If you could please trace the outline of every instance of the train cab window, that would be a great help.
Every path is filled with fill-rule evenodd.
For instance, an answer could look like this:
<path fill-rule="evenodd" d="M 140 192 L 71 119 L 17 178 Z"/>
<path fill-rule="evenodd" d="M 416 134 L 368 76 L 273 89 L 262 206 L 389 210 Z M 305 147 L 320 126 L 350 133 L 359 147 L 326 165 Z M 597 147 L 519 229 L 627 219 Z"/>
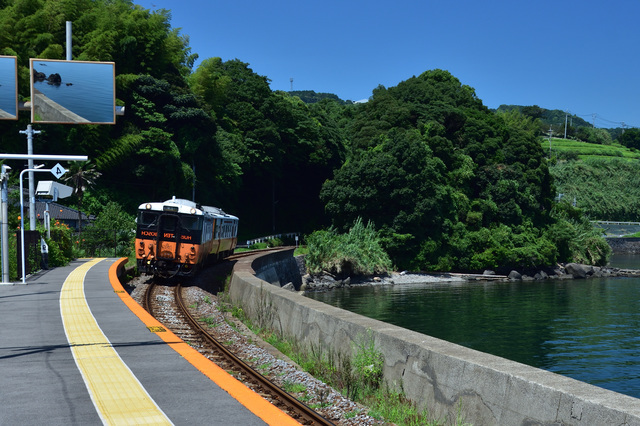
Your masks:
<path fill-rule="evenodd" d="M 138 224 L 144 226 L 152 226 L 157 224 L 158 213 L 154 212 L 144 211 L 140 211 L 139 213 L 138 220 Z"/>
<path fill-rule="evenodd" d="M 169 216 L 163 215 L 161 218 L 161 224 L 160 228 L 164 231 L 171 232 L 175 232 L 178 220 L 179 219 L 175 216 Z"/>
<path fill-rule="evenodd" d="M 183 229 L 191 230 L 194 231 L 201 230 L 202 228 L 202 220 L 200 217 L 194 216 L 182 216 L 181 219 L 181 224 Z"/>

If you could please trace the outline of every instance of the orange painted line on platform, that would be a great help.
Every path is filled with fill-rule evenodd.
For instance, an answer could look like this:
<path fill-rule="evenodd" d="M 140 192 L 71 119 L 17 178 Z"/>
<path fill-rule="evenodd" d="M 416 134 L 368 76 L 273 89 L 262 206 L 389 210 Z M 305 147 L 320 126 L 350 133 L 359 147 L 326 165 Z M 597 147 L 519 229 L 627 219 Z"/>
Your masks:
<path fill-rule="evenodd" d="M 134 314 L 148 327 L 160 327 L 166 331 L 155 333 L 166 343 L 195 367 L 257 416 L 270 425 L 299 425 L 299 423 L 253 391 L 196 350 L 183 341 L 152 316 L 133 299 L 123 288 L 117 276 L 117 268 L 126 262 L 128 258 L 123 258 L 113 263 L 109 270 L 109 279 L 114 290 Z"/>

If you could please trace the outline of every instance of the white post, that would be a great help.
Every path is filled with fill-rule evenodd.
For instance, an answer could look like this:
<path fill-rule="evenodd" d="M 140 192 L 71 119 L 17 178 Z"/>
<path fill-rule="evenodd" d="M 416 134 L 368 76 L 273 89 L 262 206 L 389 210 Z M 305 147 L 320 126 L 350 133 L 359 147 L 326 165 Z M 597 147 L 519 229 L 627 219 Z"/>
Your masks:
<path fill-rule="evenodd" d="M 21 233 L 21 249 L 22 283 L 26 285 L 26 276 L 25 253 L 24 228 L 24 213 L 23 190 L 23 180 L 22 182 L 24 172 L 29 172 L 30 177 L 34 171 L 50 171 L 50 169 L 45 169 L 47 170 L 32 168 L 34 169 L 26 169 L 21 172 L 19 178 L 20 200 L 20 217 L 21 223 L 20 227 Z"/>
<path fill-rule="evenodd" d="M 46 209 L 44 213 L 44 220 L 45 228 L 47 235 L 47 239 L 51 239 L 50 226 L 50 218 L 49 203 L 46 203 Z"/>
<path fill-rule="evenodd" d="M 72 22 L 70 21 L 66 21 L 66 60 L 71 62 L 72 58 Z"/>
<path fill-rule="evenodd" d="M 28 179 L 29 177 L 29 222 L 31 231 L 36 229 L 35 195 L 35 190 L 34 185 L 35 185 L 33 172 L 29 172 Z M 30 123 L 25 131 L 19 131 L 19 133 L 27 135 L 28 161 L 28 170 L 34 170 L 33 142 L 33 135 L 41 132 L 33 130 L 32 126 Z"/>
<path fill-rule="evenodd" d="M 1 236 L 2 240 L 1 247 L 2 282 L 4 284 L 9 284 L 9 265 L 8 232 L 8 175 L 11 168 L 6 165 L 2 165 L 2 171 L 0 176 L 1 184 Z"/>

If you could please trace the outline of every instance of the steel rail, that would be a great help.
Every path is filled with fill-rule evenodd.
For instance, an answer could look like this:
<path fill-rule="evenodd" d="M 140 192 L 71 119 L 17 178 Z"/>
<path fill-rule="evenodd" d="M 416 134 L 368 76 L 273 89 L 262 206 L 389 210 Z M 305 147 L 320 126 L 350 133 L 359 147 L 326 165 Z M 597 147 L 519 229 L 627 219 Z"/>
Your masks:
<path fill-rule="evenodd" d="M 144 294 L 143 301 L 143 307 L 150 315 L 155 317 L 154 315 L 152 306 L 151 301 L 151 296 L 156 285 L 155 282 L 151 282 L 147 287 Z"/>
<path fill-rule="evenodd" d="M 315 411 L 292 396 L 256 371 L 230 351 L 223 345 L 206 331 L 190 313 L 184 303 L 182 296 L 182 287 L 179 282 L 175 288 L 175 299 L 179 308 L 193 328 L 199 332 L 202 336 L 239 369 L 270 391 L 284 404 L 294 410 L 313 425 L 333 425 L 333 423 L 323 417 Z"/>

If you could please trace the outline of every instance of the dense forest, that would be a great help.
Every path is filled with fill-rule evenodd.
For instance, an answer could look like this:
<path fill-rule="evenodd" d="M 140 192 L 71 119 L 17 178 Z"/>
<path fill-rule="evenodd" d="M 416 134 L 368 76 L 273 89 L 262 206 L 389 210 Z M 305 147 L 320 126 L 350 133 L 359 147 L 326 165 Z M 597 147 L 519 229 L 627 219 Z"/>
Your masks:
<path fill-rule="evenodd" d="M 535 119 L 518 110 L 490 111 L 473 91 L 445 70 L 430 70 L 390 87 L 376 87 L 367 103 L 355 104 L 331 96 L 271 91 L 268 77 L 258 75 L 243 61 L 207 58 L 194 70 L 195 53 L 190 52 L 188 37 L 171 28 L 169 10 L 149 11 L 127 0 L 0 0 L 0 54 L 18 57 L 21 101 L 29 100 L 29 58 L 64 59 L 65 21 L 73 21 L 73 59 L 116 62 L 116 101 L 127 108 L 115 125 L 42 125 L 34 143 L 34 153 L 87 154 L 100 174 L 95 186 L 85 192 L 82 209 L 97 215 L 113 200 L 132 214 L 141 202 L 167 199 L 173 195 L 220 207 L 241 218 L 241 239 L 297 230 L 306 234 L 329 227 L 344 232 L 361 219 L 374 226 L 395 267 L 419 270 L 478 270 L 503 267 L 533 267 L 562 261 L 605 262 L 609 250 L 603 240 L 593 233 L 581 213 L 566 203 L 555 203 L 556 190 L 538 137 L 539 127 Z M 17 122 L 0 122 L 0 143 L 6 153 L 25 153 L 25 138 L 18 133 L 29 123 L 25 113 Z"/>

